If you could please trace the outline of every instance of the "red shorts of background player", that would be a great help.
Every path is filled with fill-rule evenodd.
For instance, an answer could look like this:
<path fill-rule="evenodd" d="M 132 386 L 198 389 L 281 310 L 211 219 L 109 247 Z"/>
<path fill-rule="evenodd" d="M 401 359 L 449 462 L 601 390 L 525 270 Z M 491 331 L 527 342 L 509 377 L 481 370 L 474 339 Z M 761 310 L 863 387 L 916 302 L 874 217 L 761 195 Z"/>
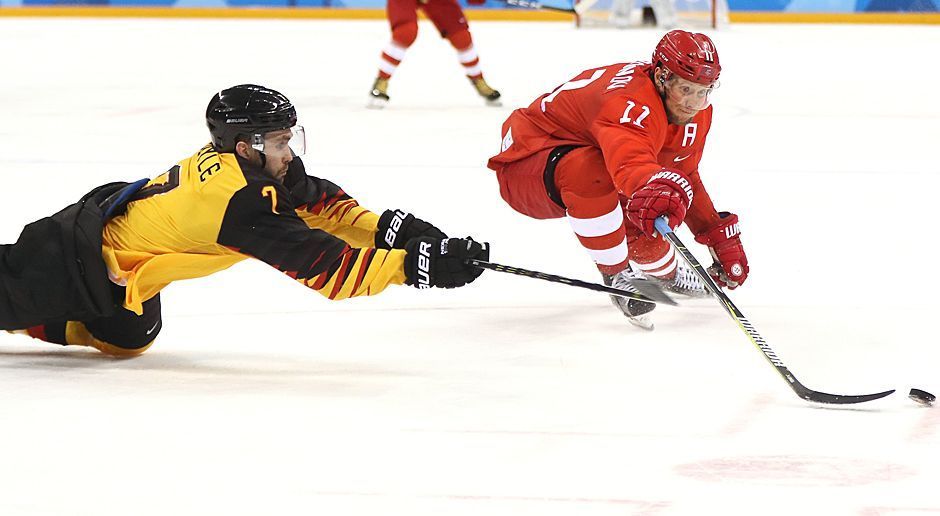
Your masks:
<path fill-rule="evenodd" d="M 417 21 L 417 9 L 421 9 L 439 31 L 443 38 L 460 31 L 469 29 L 467 21 L 462 9 L 455 0 L 429 0 L 425 3 L 414 0 L 388 0 L 387 7 L 387 16 L 393 32 L 397 26 L 407 23 Z"/>

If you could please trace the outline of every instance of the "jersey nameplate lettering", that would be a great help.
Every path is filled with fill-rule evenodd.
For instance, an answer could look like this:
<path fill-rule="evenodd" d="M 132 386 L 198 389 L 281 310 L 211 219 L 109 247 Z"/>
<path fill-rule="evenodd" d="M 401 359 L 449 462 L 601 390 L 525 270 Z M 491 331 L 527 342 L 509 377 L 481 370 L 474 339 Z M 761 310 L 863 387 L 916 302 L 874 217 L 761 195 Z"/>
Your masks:
<path fill-rule="evenodd" d="M 636 67 L 643 63 L 638 62 L 632 62 L 634 63 L 629 63 L 619 70 L 610 81 L 608 86 L 605 90 L 609 91 L 615 89 L 626 87 L 633 79 L 633 74 Z"/>
<path fill-rule="evenodd" d="M 222 169 L 222 165 L 219 155 L 210 144 L 206 146 L 196 155 L 197 165 L 197 171 L 199 175 L 200 182 L 205 182 L 212 178 L 214 174 Z"/>

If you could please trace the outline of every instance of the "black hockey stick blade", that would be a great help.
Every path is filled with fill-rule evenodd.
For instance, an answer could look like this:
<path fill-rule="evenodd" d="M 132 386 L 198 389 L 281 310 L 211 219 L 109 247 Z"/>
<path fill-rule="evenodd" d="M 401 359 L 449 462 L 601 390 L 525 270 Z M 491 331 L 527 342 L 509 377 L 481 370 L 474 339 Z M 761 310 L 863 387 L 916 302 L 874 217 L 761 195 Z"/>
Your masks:
<path fill-rule="evenodd" d="M 663 291 L 659 285 L 649 280 L 637 278 L 631 278 L 627 280 L 633 288 L 634 288 L 644 297 L 651 300 L 656 303 L 660 303 L 674 306 L 679 304 Z M 615 290 L 614 294 L 623 297 L 622 293 L 625 291 L 611 287 L 607 287 L 604 285 L 597 285 Z"/>
<path fill-rule="evenodd" d="M 745 334 L 777 371 L 788 383 L 792 390 L 802 399 L 813 402 L 831 404 L 855 404 L 874 400 L 888 396 L 896 391 L 890 390 L 872 394 L 850 395 L 830 394 L 812 390 L 806 387 L 793 375 L 774 351 L 766 342 L 753 325 L 714 281 L 706 270 L 691 253 L 669 226 L 665 217 L 660 217 L 655 220 L 655 229 L 668 240 L 687 263 L 729 315 L 735 321 Z"/>
<path fill-rule="evenodd" d="M 660 303 L 674 306 L 678 304 L 670 297 L 655 283 L 640 279 L 632 279 L 628 282 L 641 293 L 631 292 L 604 285 L 526 269 L 473 259 L 467 259 L 466 263 L 475 267 L 539 279 L 556 283 L 560 283 L 630 299 L 648 302 Z"/>
<path fill-rule="evenodd" d="M 801 384 L 797 383 L 796 385 L 792 385 L 793 389 L 802 399 L 818 403 L 833 404 L 856 404 L 883 398 L 894 393 L 894 389 L 873 394 L 855 395 L 847 395 L 831 394 L 812 390 L 807 388 Z"/>

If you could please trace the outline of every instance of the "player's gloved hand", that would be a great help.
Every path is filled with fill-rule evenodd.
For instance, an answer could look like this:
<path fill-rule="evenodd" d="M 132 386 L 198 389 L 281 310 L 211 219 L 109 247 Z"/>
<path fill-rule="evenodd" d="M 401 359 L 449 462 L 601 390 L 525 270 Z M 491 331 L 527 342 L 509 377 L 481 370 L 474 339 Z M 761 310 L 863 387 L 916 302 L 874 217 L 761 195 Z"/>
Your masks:
<path fill-rule="evenodd" d="M 467 3 L 470 5 L 481 5 L 485 3 L 487 1 L 485 0 L 467 0 Z"/>
<path fill-rule="evenodd" d="M 406 252 L 405 267 L 406 283 L 420 289 L 433 287 L 446 288 L 460 287 L 472 282 L 482 273 L 483 269 L 466 264 L 465 260 L 469 258 L 488 261 L 489 257 L 489 243 L 480 243 L 468 238 L 445 238 L 421 237 L 409 240 L 405 247 Z"/>
<path fill-rule="evenodd" d="M 747 278 L 749 271 L 748 261 L 741 242 L 737 215 L 729 212 L 719 212 L 721 218 L 717 225 L 697 235 L 694 240 L 709 247 L 710 252 L 715 262 L 708 270 L 710 274 L 719 285 L 733 290 L 742 284 Z"/>
<path fill-rule="evenodd" d="M 402 210 L 386 210 L 380 217 L 375 238 L 375 247 L 383 249 L 403 249 L 409 240 L 420 237 L 430 237 L 442 239 L 447 238 L 446 234 L 433 225 Z"/>
<path fill-rule="evenodd" d="M 685 174 L 679 171 L 671 169 L 663 169 L 651 177 L 647 184 L 635 191 L 626 206 L 626 217 L 645 234 L 652 237 L 656 235 L 654 224 L 655 219 L 662 215 L 667 215 L 670 226 L 674 229 L 681 224 L 692 201 L 693 196 L 691 183 Z"/>

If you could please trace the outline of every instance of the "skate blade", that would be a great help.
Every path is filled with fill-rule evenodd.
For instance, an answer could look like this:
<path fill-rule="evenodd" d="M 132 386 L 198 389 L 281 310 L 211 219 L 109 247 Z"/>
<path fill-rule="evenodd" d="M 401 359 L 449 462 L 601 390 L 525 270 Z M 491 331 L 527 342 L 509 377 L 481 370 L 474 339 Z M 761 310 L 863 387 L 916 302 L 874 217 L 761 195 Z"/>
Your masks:
<path fill-rule="evenodd" d="M 369 101 L 366 106 L 367 108 L 372 109 L 384 109 L 388 103 L 388 100 L 374 97 L 370 97 Z"/>
<path fill-rule="evenodd" d="M 693 299 L 702 299 L 710 297 L 712 295 L 706 291 L 681 291 L 665 288 L 664 290 L 672 294 L 686 298 Z"/>
<path fill-rule="evenodd" d="M 643 315 L 634 317 L 626 316 L 631 324 L 640 328 L 647 331 L 653 331 L 655 327 L 654 323 L 651 317 L 647 315 Z"/>

